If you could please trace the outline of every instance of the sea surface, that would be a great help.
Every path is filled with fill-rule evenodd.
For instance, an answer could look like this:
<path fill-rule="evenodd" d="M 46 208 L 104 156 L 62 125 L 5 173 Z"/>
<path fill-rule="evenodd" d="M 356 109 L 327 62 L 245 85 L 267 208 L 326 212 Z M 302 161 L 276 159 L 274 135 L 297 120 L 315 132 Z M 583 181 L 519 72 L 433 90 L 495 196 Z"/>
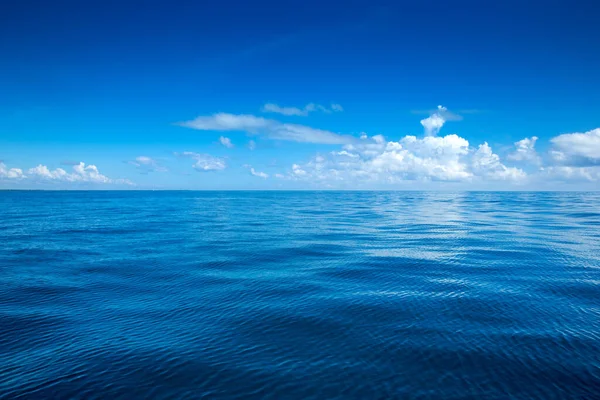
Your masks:
<path fill-rule="evenodd" d="M 450 399 L 600 399 L 600 193 L 422 192 L 0 192 L 0 398 L 9 399 Z"/>

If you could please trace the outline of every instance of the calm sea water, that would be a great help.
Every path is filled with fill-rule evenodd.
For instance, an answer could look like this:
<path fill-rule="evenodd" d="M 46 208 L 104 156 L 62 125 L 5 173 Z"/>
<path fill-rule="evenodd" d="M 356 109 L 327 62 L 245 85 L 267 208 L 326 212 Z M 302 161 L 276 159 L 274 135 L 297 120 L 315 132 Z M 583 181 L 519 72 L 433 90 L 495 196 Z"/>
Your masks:
<path fill-rule="evenodd" d="M 280 192 L 0 192 L 0 398 L 100 398 L 121 399 L 156 398 L 388 399 L 395 398 L 469 399 L 600 399 L 600 193 Z"/>

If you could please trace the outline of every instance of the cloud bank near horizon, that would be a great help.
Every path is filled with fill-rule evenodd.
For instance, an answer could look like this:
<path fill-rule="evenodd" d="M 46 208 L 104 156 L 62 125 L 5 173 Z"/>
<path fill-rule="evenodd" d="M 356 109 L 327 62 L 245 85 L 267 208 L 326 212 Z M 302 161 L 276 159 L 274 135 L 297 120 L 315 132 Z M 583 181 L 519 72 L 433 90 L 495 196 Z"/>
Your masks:
<path fill-rule="evenodd" d="M 235 146 L 229 137 L 221 136 L 222 132 L 238 131 L 267 140 L 274 140 L 321 145 L 328 145 L 308 159 L 295 159 L 292 153 L 286 155 L 287 165 L 277 164 L 278 171 L 264 172 L 263 167 L 239 162 L 236 167 L 243 167 L 248 175 L 260 178 L 264 181 L 295 182 L 296 187 L 322 188 L 380 187 L 394 188 L 404 182 L 451 183 L 467 188 L 473 185 L 491 184 L 504 188 L 527 189 L 530 185 L 571 183 L 600 181 L 600 127 L 584 132 L 564 133 L 551 138 L 546 151 L 539 153 L 536 147 L 540 141 L 537 136 L 526 137 L 513 143 L 511 150 L 497 153 L 487 141 L 472 143 L 457 134 L 440 135 L 441 131 L 448 121 L 460 121 L 463 117 L 440 105 L 420 121 L 424 131 L 422 136 L 407 135 L 396 139 L 389 139 L 379 134 L 371 136 L 363 132 L 357 137 L 308 126 L 245 114 L 219 113 L 200 117 L 177 124 L 184 127 L 217 134 L 217 143 L 238 159 L 260 153 L 255 140 L 249 140 L 245 146 Z M 49 183 L 134 186 L 132 180 L 110 178 L 100 172 L 96 166 L 70 162 L 71 172 L 61 168 L 51 169 L 42 164 L 26 170 L 0 162 L 0 182 L 45 184 Z M 236 171 L 229 157 L 212 155 L 205 152 L 184 151 L 172 153 L 175 157 L 192 160 L 191 168 L 199 172 L 211 172 Z M 166 167 L 164 157 L 160 162 L 150 156 L 138 156 L 127 162 L 141 173 L 156 172 L 170 173 L 171 169 Z M 286 111 L 281 115 L 296 115 L 296 112 Z"/>

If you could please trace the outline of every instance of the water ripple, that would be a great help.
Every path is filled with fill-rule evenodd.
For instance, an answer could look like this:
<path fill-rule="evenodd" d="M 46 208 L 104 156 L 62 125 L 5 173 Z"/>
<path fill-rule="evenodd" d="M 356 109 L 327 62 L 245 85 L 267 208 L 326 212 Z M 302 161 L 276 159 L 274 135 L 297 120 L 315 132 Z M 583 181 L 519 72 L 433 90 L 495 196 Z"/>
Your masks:
<path fill-rule="evenodd" d="M 335 399 L 363 398 L 516 399 L 594 399 L 600 391 L 600 193 L 563 193 L 299 192 L 0 192 L 0 398 L 165 399 L 225 398 L 230 399 L 264 398 Z"/>

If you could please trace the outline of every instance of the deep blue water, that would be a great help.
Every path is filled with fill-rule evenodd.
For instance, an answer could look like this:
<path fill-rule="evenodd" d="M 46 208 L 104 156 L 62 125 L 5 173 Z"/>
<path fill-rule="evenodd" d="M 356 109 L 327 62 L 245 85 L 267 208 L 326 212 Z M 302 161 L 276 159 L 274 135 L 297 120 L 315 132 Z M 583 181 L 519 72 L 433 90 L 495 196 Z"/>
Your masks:
<path fill-rule="evenodd" d="M 165 398 L 421 399 L 600 399 L 600 193 L 280 192 L 0 192 L 0 398 L 99 398 L 120 399 Z"/>

